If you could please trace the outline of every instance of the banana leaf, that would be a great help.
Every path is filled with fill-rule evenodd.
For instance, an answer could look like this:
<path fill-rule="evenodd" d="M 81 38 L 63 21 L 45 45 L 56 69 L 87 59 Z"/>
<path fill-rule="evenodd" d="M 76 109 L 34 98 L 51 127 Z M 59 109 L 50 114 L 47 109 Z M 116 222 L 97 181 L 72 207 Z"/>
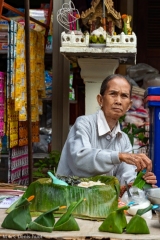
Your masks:
<path fill-rule="evenodd" d="M 80 230 L 80 229 L 76 221 L 72 215 L 71 215 L 74 210 L 78 207 L 78 205 L 82 203 L 84 199 L 82 198 L 77 202 L 75 202 L 71 203 L 67 210 L 67 212 L 63 214 L 61 218 L 58 220 L 54 226 L 54 231 L 76 231 Z"/>
<path fill-rule="evenodd" d="M 126 233 L 129 234 L 149 234 L 150 232 L 146 222 L 145 219 L 138 215 L 134 215 L 129 222 L 126 228 Z"/>
<path fill-rule="evenodd" d="M 76 186 L 65 186 L 61 185 L 53 184 L 51 178 L 43 178 L 36 181 L 30 184 L 23 196 L 25 198 L 31 195 L 35 196 L 30 207 L 31 216 L 39 215 L 39 213 L 48 211 L 53 208 L 59 206 L 69 206 L 73 202 L 78 202 L 82 198 L 87 200 L 84 203 L 79 205 L 73 212 L 72 215 L 78 218 L 96 220 L 104 220 L 107 216 L 107 215 L 118 207 L 118 199 L 120 191 L 120 187 L 118 179 L 112 176 L 95 176 L 97 177 L 86 178 L 82 181 L 100 181 L 106 185 L 99 185 L 87 188 L 80 187 Z M 54 217 L 59 217 L 67 211 L 60 209 L 54 212 Z M 10 213 L 12 206 L 6 211 Z"/>
<path fill-rule="evenodd" d="M 129 208 L 129 206 L 124 206 L 120 208 L 119 208 L 116 210 L 110 213 L 107 217 L 102 223 L 99 228 L 99 231 L 106 232 L 116 233 L 120 233 L 120 235 L 123 231 L 125 227 L 126 229 L 127 223 L 126 216 L 124 212 L 124 210 L 130 209 Z"/>
<path fill-rule="evenodd" d="M 133 216 L 129 222 L 126 227 L 126 233 L 133 234 L 149 234 L 150 232 L 148 227 L 147 224 L 146 220 L 142 217 L 140 216 L 142 215 L 147 212 L 147 211 L 152 210 L 153 205 L 148 206 L 147 208 L 143 209 L 138 209 L 136 215 Z"/>
<path fill-rule="evenodd" d="M 143 179 L 143 175 L 146 173 L 142 171 L 140 171 L 137 176 L 133 183 L 133 187 L 134 186 L 140 189 L 145 189 L 153 187 L 152 186 L 151 184 L 145 183 L 147 182 Z"/>
<path fill-rule="evenodd" d="M 54 211 L 59 209 L 59 207 L 55 207 L 57 208 L 54 208 L 42 214 L 33 221 L 30 222 L 28 226 L 28 229 L 37 231 L 46 232 L 52 232 L 54 226 L 55 220 L 53 213 Z"/>
<path fill-rule="evenodd" d="M 28 224 L 32 221 L 29 208 L 30 203 L 27 198 L 23 198 L 25 197 L 21 198 L 20 199 L 13 210 L 7 215 L 1 225 L 3 228 L 17 230 L 25 231 L 28 227 Z"/>

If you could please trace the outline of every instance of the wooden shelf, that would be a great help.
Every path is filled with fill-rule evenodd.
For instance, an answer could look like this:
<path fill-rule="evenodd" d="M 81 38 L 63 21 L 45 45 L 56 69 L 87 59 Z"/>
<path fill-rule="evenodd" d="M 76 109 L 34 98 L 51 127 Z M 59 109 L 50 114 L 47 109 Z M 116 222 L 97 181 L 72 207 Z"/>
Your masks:
<path fill-rule="evenodd" d="M 45 53 L 48 55 L 52 55 L 53 50 L 52 49 L 48 50 L 46 48 Z"/>
<path fill-rule="evenodd" d="M 69 103 L 72 104 L 77 104 L 77 101 L 75 100 L 69 100 Z"/>
<path fill-rule="evenodd" d="M 49 156 L 49 154 L 47 153 L 33 153 L 33 159 L 44 159 L 44 158 Z"/>
<path fill-rule="evenodd" d="M 7 50 L 0 50 L 0 54 L 3 55 L 3 54 L 6 55 L 7 54 Z"/>
<path fill-rule="evenodd" d="M 84 58 L 103 59 L 118 59 L 120 64 L 135 64 L 136 62 L 136 58 L 137 50 L 135 47 L 131 48 L 126 47 L 120 48 L 116 47 L 108 48 L 107 47 L 103 48 L 99 48 L 81 47 L 60 47 L 60 53 L 67 59 L 72 62 L 78 63 L 77 62 L 78 58 Z"/>

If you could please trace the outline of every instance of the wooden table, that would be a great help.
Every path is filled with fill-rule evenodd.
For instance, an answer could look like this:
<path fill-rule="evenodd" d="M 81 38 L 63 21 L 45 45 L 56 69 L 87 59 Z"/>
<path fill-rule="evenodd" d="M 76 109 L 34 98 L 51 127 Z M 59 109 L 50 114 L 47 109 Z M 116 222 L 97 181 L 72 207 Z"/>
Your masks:
<path fill-rule="evenodd" d="M 106 240 L 123 240 L 121 239 L 130 240 L 134 239 L 146 240 L 150 239 L 151 240 L 160 240 L 160 225 L 156 216 L 151 220 L 148 219 L 146 220 L 150 229 L 150 234 L 145 234 L 140 235 L 128 234 L 122 233 L 124 234 L 116 234 L 104 232 L 99 232 L 98 229 L 101 223 L 101 222 L 76 219 L 78 224 L 79 224 L 80 230 L 81 231 L 54 231 L 51 233 L 42 232 L 30 231 L 18 231 L 0 228 L 0 239 L 7 239 L 11 238 L 24 239 L 48 239 L 69 240 L 97 240 L 101 239 Z M 0 209 L 0 226 L 5 216 L 5 211 L 4 209 Z M 127 216 L 127 220 L 131 219 Z"/>

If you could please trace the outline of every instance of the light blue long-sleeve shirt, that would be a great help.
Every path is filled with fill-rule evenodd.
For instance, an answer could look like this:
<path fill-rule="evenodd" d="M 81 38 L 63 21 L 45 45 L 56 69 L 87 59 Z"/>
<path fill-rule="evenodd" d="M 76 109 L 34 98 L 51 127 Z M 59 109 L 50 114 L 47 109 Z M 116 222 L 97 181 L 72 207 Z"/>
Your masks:
<path fill-rule="evenodd" d="M 132 147 L 128 136 L 120 129 L 119 122 L 111 133 L 109 126 L 106 121 L 102 110 L 100 110 L 96 113 L 91 115 L 78 117 L 75 123 L 72 127 L 68 135 L 67 139 L 63 148 L 60 160 L 57 171 L 56 175 L 87 177 L 105 174 L 112 176 L 116 176 L 119 180 L 121 185 L 123 185 L 126 179 L 128 183 L 132 181 L 136 178 L 135 166 L 131 165 L 125 163 L 120 161 L 118 156 L 120 152 L 132 152 Z"/>

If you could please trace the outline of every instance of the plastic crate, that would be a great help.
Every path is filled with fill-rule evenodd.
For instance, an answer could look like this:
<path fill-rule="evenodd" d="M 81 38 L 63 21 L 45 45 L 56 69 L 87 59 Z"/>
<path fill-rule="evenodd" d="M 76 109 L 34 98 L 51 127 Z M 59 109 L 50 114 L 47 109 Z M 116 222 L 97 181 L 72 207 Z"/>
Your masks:
<path fill-rule="evenodd" d="M 148 87 L 145 92 L 144 94 L 144 98 L 145 97 L 152 95 L 155 95 L 160 96 L 160 87 Z"/>
<path fill-rule="evenodd" d="M 150 122 L 149 139 L 149 156 L 150 158 L 153 162 L 153 171 L 155 174 L 157 178 L 157 184 L 159 188 L 160 186 L 160 142 L 159 144 L 160 140 L 160 87 L 149 87 L 145 92 L 145 107 L 148 107 L 149 111 Z"/>

